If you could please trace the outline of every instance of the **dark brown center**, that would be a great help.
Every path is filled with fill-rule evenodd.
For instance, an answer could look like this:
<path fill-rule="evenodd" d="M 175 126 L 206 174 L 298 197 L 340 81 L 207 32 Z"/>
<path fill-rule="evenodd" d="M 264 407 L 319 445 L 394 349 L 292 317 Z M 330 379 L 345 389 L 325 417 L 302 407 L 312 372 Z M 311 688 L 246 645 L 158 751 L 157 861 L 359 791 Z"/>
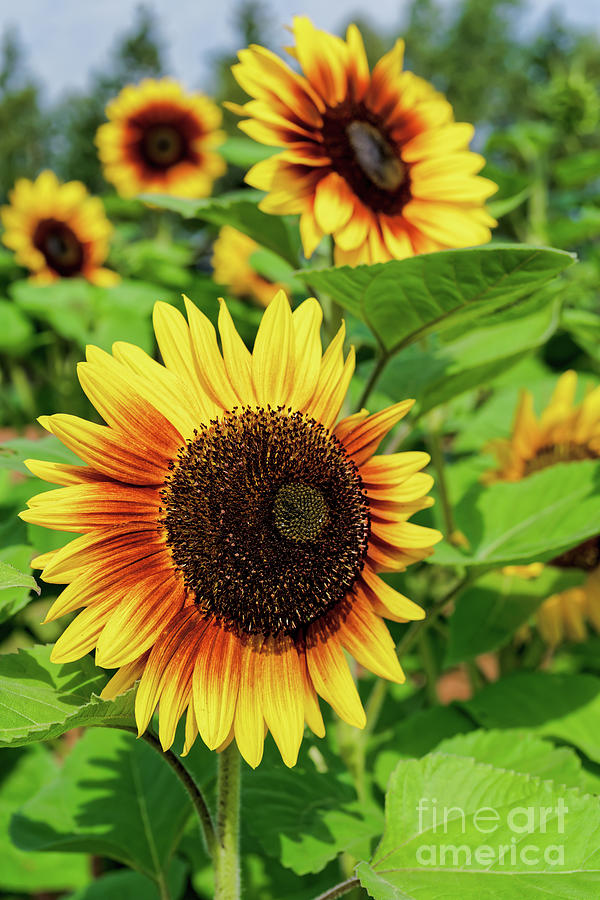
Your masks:
<path fill-rule="evenodd" d="M 143 158 L 148 165 L 157 169 L 167 169 L 176 164 L 186 157 L 187 152 L 186 141 L 183 134 L 173 124 L 154 124 L 145 128 L 141 144 L 141 150 Z"/>
<path fill-rule="evenodd" d="M 391 138 L 379 117 L 361 103 L 347 100 L 335 108 L 328 108 L 323 115 L 322 135 L 325 151 L 332 161 L 332 168 L 346 180 L 357 197 L 368 207 L 378 212 L 393 215 L 399 214 L 410 198 L 410 174 L 408 168 L 401 158 L 400 149 Z"/>
<path fill-rule="evenodd" d="M 194 600 L 207 616 L 211 615 L 243 637 L 254 634 L 302 636 L 311 623 L 347 610 L 347 601 L 364 563 L 370 531 L 369 506 L 358 471 L 338 440 L 319 423 L 301 413 L 283 409 L 244 409 L 227 414 L 200 431 L 180 452 L 162 492 L 162 523 L 174 562 Z"/>
<path fill-rule="evenodd" d="M 39 221 L 33 236 L 33 244 L 43 255 L 49 268 L 62 277 L 72 277 L 80 274 L 84 260 L 84 247 L 70 227 L 63 222 L 50 218 Z"/>

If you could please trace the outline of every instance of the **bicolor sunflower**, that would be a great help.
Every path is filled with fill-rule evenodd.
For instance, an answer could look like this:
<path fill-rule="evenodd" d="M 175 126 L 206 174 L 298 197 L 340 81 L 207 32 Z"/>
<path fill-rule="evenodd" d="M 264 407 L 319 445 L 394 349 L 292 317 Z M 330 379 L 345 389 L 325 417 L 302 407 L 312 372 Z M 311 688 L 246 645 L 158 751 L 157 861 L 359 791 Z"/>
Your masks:
<path fill-rule="evenodd" d="M 96 136 L 96 142 L 105 177 L 113 184 L 121 196 L 133 196 L 144 192 L 196 198 L 209 196 L 213 183 L 225 170 L 224 159 L 215 151 L 225 136 L 219 129 L 221 122 L 221 111 L 210 99 L 200 93 L 187 93 L 179 83 L 169 78 L 145 79 L 138 85 L 127 85 L 105 109 L 109 121 L 99 127 Z"/>
<path fill-rule="evenodd" d="M 240 63 L 231 69 L 241 87 L 254 98 L 243 106 L 228 104 L 236 113 L 248 117 L 239 127 L 255 140 L 284 151 L 253 166 L 246 176 L 247 183 L 269 193 L 259 204 L 264 211 L 275 214 L 299 213 L 302 244 L 309 258 L 325 235 L 334 235 L 336 264 L 375 263 L 441 249 L 477 245 L 489 241 L 494 220 L 484 208 L 484 201 L 498 189 L 493 182 L 476 174 L 484 164 L 483 157 L 467 149 L 475 129 L 470 124 L 454 122 L 451 104 L 427 82 L 410 72 L 402 71 L 404 43 L 400 39 L 370 72 L 362 39 L 357 27 L 350 24 L 345 41 L 315 28 L 307 17 L 295 17 L 292 29 L 296 44 L 290 51 L 300 64 L 300 75 L 269 50 L 256 45 L 239 52 Z"/>
<path fill-rule="evenodd" d="M 576 404 L 577 373 L 567 370 L 559 379 L 550 401 L 539 418 L 535 415 L 532 392 L 522 391 L 510 438 L 494 440 L 488 446 L 497 456 L 499 468 L 487 474 L 486 481 L 518 481 L 535 472 L 558 463 L 600 458 L 600 387 L 590 390 L 580 404 Z M 600 633 L 600 534 L 550 560 L 547 565 L 586 572 L 585 584 L 555 594 L 545 600 L 538 610 L 536 621 L 539 632 L 550 646 L 556 646 L 566 638 L 573 641 L 585 640 L 587 621 Z M 509 567 L 509 573 L 533 579 L 544 569 L 541 563 L 534 563 L 529 566 Z"/>
<path fill-rule="evenodd" d="M 261 248 L 253 239 L 234 228 L 227 225 L 222 227 L 214 244 L 212 260 L 215 281 L 219 284 L 227 286 L 233 295 L 242 298 L 251 298 L 266 307 L 273 297 L 275 291 L 283 287 L 274 283 L 259 274 L 252 266 L 252 255 Z"/>
<path fill-rule="evenodd" d="M 108 254 L 108 242 L 113 230 L 100 199 L 90 196 L 85 186 L 79 180 L 61 184 L 53 172 L 44 170 L 34 181 L 23 178 L 19 179 L 9 194 L 9 205 L 3 206 L 0 212 L 5 231 L 2 235 L 3 244 L 14 250 L 17 262 L 30 270 L 33 279 L 42 283 L 49 283 L 61 278 L 83 277 L 96 284 L 107 286 L 119 281 L 116 273 L 101 266 Z"/>
<path fill-rule="evenodd" d="M 316 299 L 305 300 L 292 314 L 286 295 L 279 291 L 263 315 L 252 352 L 243 343 L 223 302 L 219 314 L 220 350 L 212 323 L 186 298 L 188 321 L 171 305 L 157 303 L 154 325 L 164 367 L 131 344 L 116 343 L 112 355 L 92 347 L 77 372 L 83 389 L 107 424 L 101 426 L 67 414 L 40 418 L 41 424 L 84 460 L 83 467 L 29 460 L 31 472 L 61 487 L 31 498 L 23 519 L 51 528 L 81 533 L 74 541 L 35 560 L 46 581 L 68 585 L 48 612 L 48 621 L 83 608 L 57 641 L 51 656 L 56 663 L 76 660 L 95 648 L 97 665 L 118 669 L 102 694 L 110 699 L 140 679 L 135 708 L 140 733 L 144 732 L 159 704 L 159 737 L 165 749 L 172 745 L 178 720 L 186 713 L 185 753 L 199 734 L 210 748 L 221 749 L 234 740 L 252 767 L 261 760 L 266 729 L 270 730 L 287 766 L 295 763 L 306 722 L 317 735 L 325 734 L 317 694 L 348 722 L 362 728 L 366 718 L 344 651 L 378 675 L 399 682 L 405 679 L 383 618 L 402 622 L 423 618 L 423 609 L 388 585 L 378 572 L 399 571 L 429 555 L 441 534 L 408 521 L 414 513 L 431 505 L 431 476 L 422 472 L 429 456 L 419 451 L 375 456 L 379 443 L 413 405 L 410 399 L 370 416 L 366 410 L 337 420 L 354 368 L 354 351 L 343 357 L 344 327 L 322 354 L 320 335 L 322 312 Z"/>

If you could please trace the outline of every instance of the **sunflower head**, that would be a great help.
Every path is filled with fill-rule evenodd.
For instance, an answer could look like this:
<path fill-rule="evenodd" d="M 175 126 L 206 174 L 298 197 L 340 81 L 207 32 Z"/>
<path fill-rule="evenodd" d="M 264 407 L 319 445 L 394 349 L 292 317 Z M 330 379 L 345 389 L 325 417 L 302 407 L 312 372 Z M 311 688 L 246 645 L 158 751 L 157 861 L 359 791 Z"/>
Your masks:
<path fill-rule="evenodd" d="M 215 150 L 225 137 L 220 130 L 221 114 L 217 106 L 204 95 L 185 92 L 180 84 L 169 78 L 159 80 L 145 79 L 138 85 L 127 85 L 107 107 L 106 112 L 109 121 L 98 128 L 96 141 L 105 176 L 123 197 L 148 192 L 153 192 L 185 197 L 204 197 L 211 193 L 213 181 L 225 171 L 225 162 Z"/>
<path fill-rule="evenodd" d="M 241 87 L 254 98 L 244 106 L 228 105 L 246 118 L 239 127 L 258 142 L 281 148 L 282 152 L 252 167 L 247 176 L 248 183 L 269 193 L 260 207 L 274 214 L 299 213 L 304 254 L 310 256 L 326 233 L 334 236 L 336 264 L 373 263 L 451 247 L 460 247 L 487 243 L 494 220 L 484 209 L 484 201 L 497 190 L 494 183 L 477 175 L 485 160 L 467 148 L 473 135 L 472 125 L 454 122 L 451 106 L 429 83 L 402 68 L 404 43 L 399 40 L 370 73 L 361 36 L 355 25 L 348 27 L 346 41 L 316 29 L 306 17 L 295 17 L 292 29 L 296 44 L 290 51 L 301 67 L 299 75 L 267 49 L 254 45 L 239 54 L 240 63 L 232 70 Z"/>
<path fill-rule="evenodd" d="M 219 284 L 227 286 L 234 295 L 241 298 L 251 298 L 263 306 L 267 306 L 274 294 L 282 286 L 269 281 L 253 269 L 251 258 L 254 253 L 260 249 L 259 245 L 249 237 L 229 225 L 222 227 L 214 244 L 212 260 L 215 281 Z"/>
<path fill-rule="evenodd" d="M 45 580 L 68 585 L 48 613 L 49 620 L 82 609 L 55 644 L 52 657 L 57 663 L 77 659 L 95 648 L 97 664 L 118 670 L 103 693 L 110 698 L 140 679 L 135 712 L 142 733 L 159 704 L 159 734 L 164 747 L 172 745 L 177 723 L 186 711 L 186 751 L 199 733 L 209 747 L 219 749 L 235 739 L 244 758 L 255 767 L 261 759 L 266 729 L 271 731 L 288 766 L 295 762 L 306 722 L 317 735 L 325 733 L 317 694 L 349 723 L 362 728 L 366 720 L 344 651 L 380 676 L 400 681 L 404 679 L 384 617 L 403 622 L 425 615 L 417 605 L 391 588 L 377 573 L 402 570 L 429 555 L 440 533 L 408 522 L 413 513 L 430 506 L 431 477 L 421 472 L 429 457 L 421 452 L 374 455 L 387 432 L 410 410 L 410 400 L 370 416 L 365 410 L 337 421 L 354 368 L 354 352 L 343 355 L 344 327 L 323 353 L 320 336 L 322 310 L 313 298 L 292 311 L 282 291 L 265 310 L 251 353 L 242 342 L 223 302 L 219 314 L 220 345 L 211 322 L 186 299 L 188 321 L 167 303 L 156 304 L 155 327 L 164 367 L 130 344 L 115 343 L 112 356 L 92 347 L 78 372 L 82 387 L 107 424 L 97 425 L 69 415 L 42 416 L 41 423 L 83 459 L 82 467 L 29 461 L 31 471 L 62 487 L 33 497 L 23 519 L 81 535 L 71 543 L 36 560 Z"/>
<path fill-rule="evenodd" d="M 0 212 L 5 231 L 2 236 L 3 243 L 16 252 L 17 262 L 29 269 L 35 280 L 45 283 L 68 277 L 83 277 L 96 284 L 111 285 L 118 280 L 117 274 L 101 266 L 108 253 L 108 242 L 112 229 L 99 198 L 91 197 L 82 183 L 77 181 L 60 184 L 53 172 L 44 170 L 34 182 L 23 178 L 18 180 L 9 195 L 9 205 L 3 206 Z"/>
<path fill-rule="evenodd" d="M 518 481 L 530 474 L 556 463 L 600 458 L 600 387 L 588 392 L 580 404 L 576 404 L 577 373 L 571 370 L 560 376 L 550 401 L 539 417 L 535 413 L 532 393 L 526 390 L 522 391 L 514 420 L 511 436 L 507 439 L 498 439 L 489 443 L 488 449 L 497 456 L 498 468 L 486 474 L 486 481 Z"/>
<path fill-rule="evenodd" d="M 516 413 L 511 437 L 490 442 L 487 448 L 497 456 L 498 468 L 485 474 L 485 481 L 519 481 L 533 473 L 558 463 L 600 458 L 600 386 L 590 391 L 579 404 L 574 403 L 577 385 L 577 373 L 571 370 L 561 374 L 549 403 L 540 416 L 536 416 L 531 392 L 523 390 Z M 586 635 L 586 619 L 600 632 L 600 533 L 549 561 L 548 565 L 565 569 L 577 569 L 587 574 L 583 586 L 570 588 L 549 597 L 537 611 L 537 624 L 541 635 L 550 646 L 556 646 L 566 637 L 571 640 L 584 640 Z M 544 567 L 539 562 L 527 567 L 507 567 L 507 573 L 529 578 L 538 575 Z"/>

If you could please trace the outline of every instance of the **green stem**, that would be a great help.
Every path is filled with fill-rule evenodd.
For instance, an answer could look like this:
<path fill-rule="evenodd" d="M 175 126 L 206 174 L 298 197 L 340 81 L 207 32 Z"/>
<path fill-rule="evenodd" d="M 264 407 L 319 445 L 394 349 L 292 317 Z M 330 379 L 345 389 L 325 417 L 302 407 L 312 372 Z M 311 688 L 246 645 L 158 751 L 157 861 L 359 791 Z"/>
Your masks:
<path fill-rule="evenodd" d="M 166 880 L 164 873 L 161 872 L 160 876 L 156 882 L 157 888 L 158 886 L 160 900 L 171 900 L 171 896 Z"/>
<path fill-rule="evenodd" d="M 436 482 L 440 498 L 444 525 L 445 537 L 452 543 L 456 530 L 454 520 L 452 505 L 450 501 L 447 482 L 445 475 L 445 468 L 443 452 L 441 445 L 440 434 L 435 424 L 432 424 L 427 441 L 432 461 L 436 474 Z"/>
<path fill-rule="evenodd" d="M 358 404 L 357 411 L 361 410 L 365 405 L 382 372 L 386 365 L 389 359 L 389 355 L 383 352 L 379 357 L 373 369 L 361 396 Z"/>
<path fill-rule="evenodd" d="M 418 639 L 421 660 L 426 678 L 426 687 L 428 699 L 432 705 L 438 704 L 437 687 L 438 672 L 435 658 L 432 650 L 430 636 L 427 631 L 422 631 Z"/>
<path fill-rule="evenodd" d="M 353 890 L 355 888 L 360 886 L 360 882 L 358 878 L 354 877 L 338 884 L 316 897 L 315 900 L 336 900 Z"/>
<path fill-rule="evenodd" d="M 214 861 L 215 871 L 215 889 L 214 900 L 240 900 L 239 845 L 240 795 L 240 756 L 236 745 L 233 741 L 219 756 L 218 781 L 217 838 Z"/>

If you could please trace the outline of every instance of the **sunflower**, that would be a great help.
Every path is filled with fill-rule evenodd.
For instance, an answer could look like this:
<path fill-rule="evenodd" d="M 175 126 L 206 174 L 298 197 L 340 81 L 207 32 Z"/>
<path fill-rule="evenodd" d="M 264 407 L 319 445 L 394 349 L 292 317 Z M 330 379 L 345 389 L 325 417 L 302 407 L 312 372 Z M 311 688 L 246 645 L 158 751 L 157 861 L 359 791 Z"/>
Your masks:
<path fill-rule="evenodd" d="M 261 305 L 267 307 L 275 291 L 283 286 L 274 283 L 261 276 L 252 266 L 251 256 L 261 248 L 254 240 L 228 225 L 222 227 L 214 244 L 212 261 L 215 282 L 228 286 L 232 294 L 241 298 L 248 297 L 257 301 Z"/>
<path fill-rule="evenodd" d="M 510 438 L 492 441 L 488 446 L 497 456 L 499 468 L 486 474 L 486 481 L 518 481 L 535 472 L 557 463 L 600 458 L 600 386 L 588 392 L 581 403 L 574 404 L 578 375 L 573 371 L 567 371 L 559 378 L 550 402 L 539 418 L 535 415 L 532 394 L 528 391 L 522 392 Z M 557 646 L 565 637 L 576 642 L 586 638 L 586 620 L 600 633 L 600 534 L 552 559 L 548 565 L 566 569 L 576 569 L 587 574 L 583 586 L 573 587 L 548 597 L 537 611 L 537 625 L 541 635 L 550 646 Z M 508 567 L 509 573 L 528 578 L 536 577 L 543 569 L 542 563 L 534 563 L 529 566 Z"/>
<path fill-rule="evenodd" d="M 240 63 L 231 69 L 241 87 L 255 99 L 242 106 L 227 104 L 234 112 L 249 117 L 239 125 L 252 139 L 284 150 L 252 167 L 245 178 L 250 185 L 269 192 L 260 205 L 264 211 L 276 214 L 298 213 L 305 256 L 310 257 L 326 233 L 334 236 L 336 265 L 381 262 L 439 249 L 476 245 L 489 241 L 494 219 L 484 210 L 484 201 L 498 188 L 490 181 L 475 174 L 485 165 L 483 157 L 467 150 L 475 129 L 469 124 L 454 122 L 451 105 L 428 82 L 402 69 L 404 44 L 401 40 L 369 71 L 363 41 L 356 26 L 349 25 L 346 41 L 316 29 L 307 17 L 296 17 L 292 28 L 296 44 L 291 50 L 303 73 L 297 74 L 268 49 L 255 45 L 239 52 Z"/>
<path fill-rule="evenodd" d="M 114 184 L 119 194 L 127 196 L 150 192 L 186 197 L 204 197 L 211 193 L 213 181 L 225 171 L 224 159 L 214 150 L 225 137 L 219 129 L 222 113 L 211 100 L 199 93 L 186 93 L 180 84 L 168 77 L 160 80 L 146 79 L 136 86 L 128 84 L 106 108 L 106 115 L 110 121 L 100 126 L 96 135 L 96 142 L 106 179 Z"/>
<path fill-rule="evenodd" d="M 108 253 L 108 240 L 112 232 L 112 227 L 105 215 L 101 199 L 91 196 L 79 180 L 60 184 L 53 171 L 43 171 L 34 182 L 24 178 L 18 180 L 9 195 L 10 205 L 3 206 L 0 213 L 5 230 L 1 238 L 6 245 L 15 251 L 17 262 L 29 269 L 36 281 L 47 283 L 66 277 L 83 277 L 96 284 L 107 286 L 119 281 L 117 274 L 101 266 Z"/>
<path fill-rule="evenodd" d="M 399 682 L 405 679 L 383 617 L 402 622 L 423 618 L 424 610 L 382 581 L 378 571 L 400 571 L 429 555 L 440 533 L 407 521 L 412 514 L 431 505 L 431 476 L 420 472 L 430 458 L 420 451 L 373 456 L 385 435 L 413 406 L 410 399 L 370 416 L 365 409 L 336 423 L 354 368 L 354 353 L 343 356 L 344 326 L 323 354 L 319 335 L 323 311 L 315 299 L 306 300 L 292 313 L 285 294 L 279 291 L 263 315 L 252 353 L 244 345 L 223 302 L 218 316 L 222 352 L 211 322 L 186 298 L 188 322 L 170 304 L 155 305 L 155 329 L 165 367 L 131 344 L 116 343 L 112 355 L 91 347 L 78 372 L 81 385 L 107 424 L 97 425 L 67 414 L 40 418 L 42 425 L 84 459 L 81 467 L 36 461 L 26 463 L 35 475 L 63 487 L 33 497 L 22 518 L 47 527 L 81 533 L 72 543 L 35 560 L 46 581 L 68 585 L 48 612 L 49 620 L 83 608 L 57 641 L 51 657 L 56 663 L 76 660 L 95 648 L 97 664 L 118 670 L 102 693 L 111 699 L 139 679 L 135 715 L 142 734 L 159 704 L 159 737 L 165 749 L 172 745 L 178 721 L 187 709 L 185 753 L 198 734 L 210 748 L 221 749 L 235 739 L 244 758 L 255 767 L 262 757 L 265 730 L 270 730 L 287 765 L 295 765 L 305 721 L 317 735 L 325 734 L 317 694 L 351 725 L 364 727 L 365 715 L 343 650 L 380 676 Z"/>

